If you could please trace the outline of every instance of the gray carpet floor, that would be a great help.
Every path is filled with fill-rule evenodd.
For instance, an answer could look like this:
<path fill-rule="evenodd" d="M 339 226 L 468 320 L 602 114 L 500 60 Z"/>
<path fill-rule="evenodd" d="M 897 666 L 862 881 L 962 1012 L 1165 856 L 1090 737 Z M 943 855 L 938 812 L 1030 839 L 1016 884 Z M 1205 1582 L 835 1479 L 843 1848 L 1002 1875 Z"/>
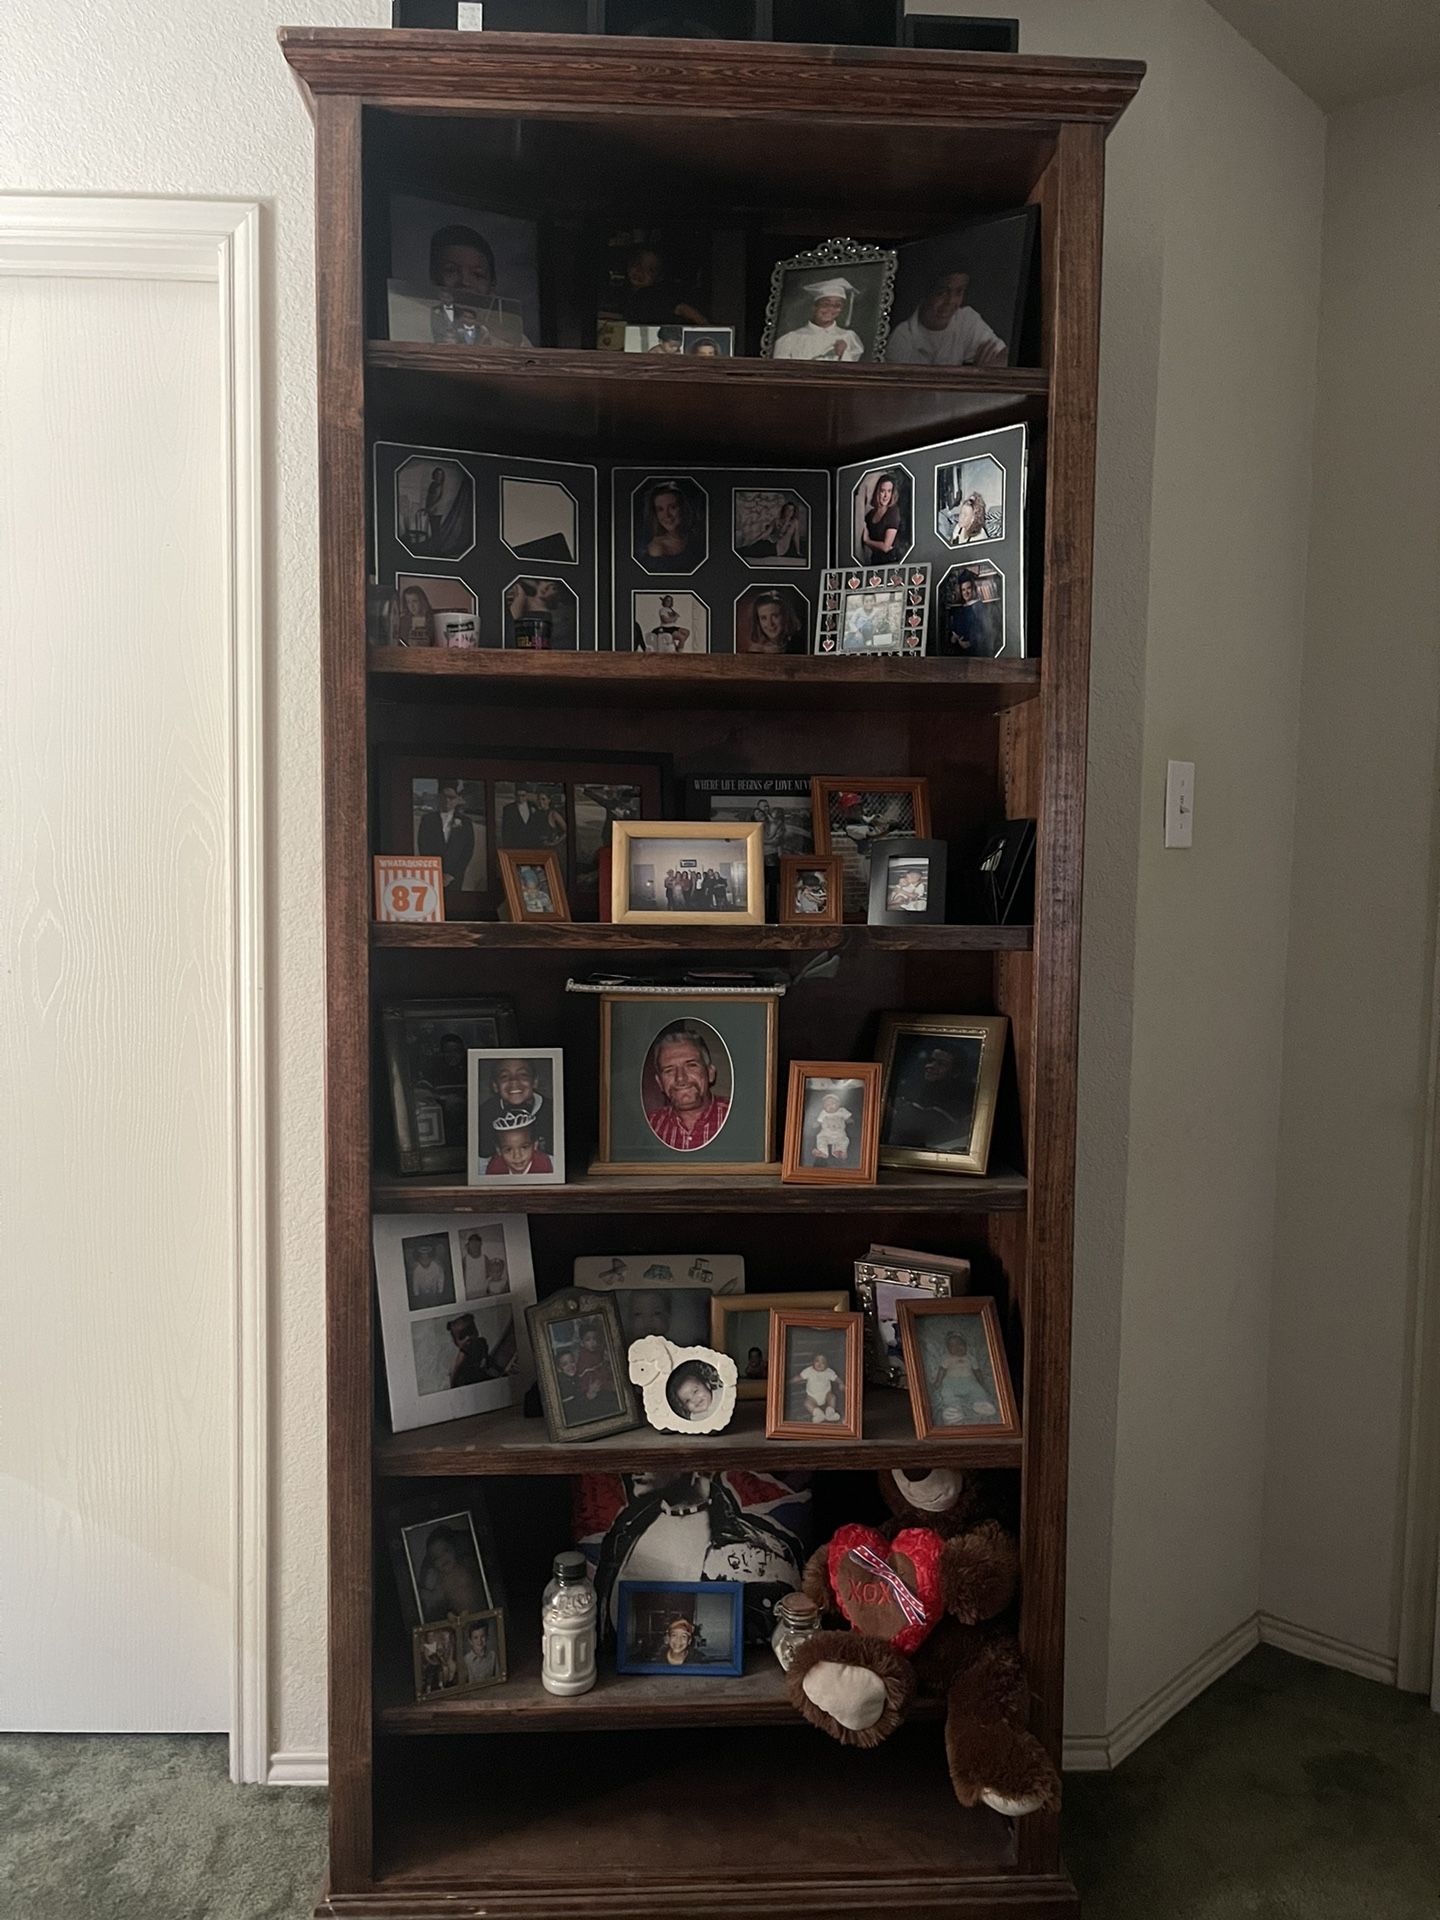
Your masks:
<path fill-rule="evenodd" d="M 1261 1648 L 1110 1776 L 1072 1776 L 1067 1782 L 1066 1845 L 1088 1920 L 1440 1920 L 1440 1719 L 1411 1697 Z M 227 1780 L 223 1742 L 216 1739 L 10 1736 L 0 1739 L 0 1920 L 307 1920 L 324 1870 L 324 1794 L 315 1790 L 232 1789 Z"/>

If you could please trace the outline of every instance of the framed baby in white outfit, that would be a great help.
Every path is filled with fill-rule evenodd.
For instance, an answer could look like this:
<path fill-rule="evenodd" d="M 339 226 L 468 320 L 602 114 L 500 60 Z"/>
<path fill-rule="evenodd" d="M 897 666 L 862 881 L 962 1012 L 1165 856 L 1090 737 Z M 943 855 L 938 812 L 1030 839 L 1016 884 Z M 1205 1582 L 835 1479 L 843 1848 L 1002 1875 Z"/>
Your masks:
<path fill-rule="evenodd" d="M 771 1309 L 766 1414 L 766 1438 L 857 1440 L 862 1437 L 862 1315 L 856 1312 L 816 1312 L 808 1310 Z"/>
<path fill-rule="evenodd" d="M 817 1184 L 874 1184 L 878 1170 L 880 1103 L 880 1069 L 878 1063 L 795 1062 L 790 1065 L 782 1178 L 786 1182 Z"/>

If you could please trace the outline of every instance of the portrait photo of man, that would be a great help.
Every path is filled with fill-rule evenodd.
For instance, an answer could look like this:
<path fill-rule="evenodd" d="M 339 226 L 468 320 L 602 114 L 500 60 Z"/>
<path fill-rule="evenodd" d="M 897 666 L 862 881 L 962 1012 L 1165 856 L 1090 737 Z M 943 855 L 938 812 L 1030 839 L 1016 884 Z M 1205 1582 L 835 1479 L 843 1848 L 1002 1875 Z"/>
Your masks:
<path fill-rule="evenodd" d="M 655 1040 L 645 1061 L 643 1097 L 650 1129 L 663 1145 L 677 1152 L 690 1152 L 709 1144 L 720 1133 L 730 1113 L 730 1097 L 719 1090 L 720 1070 L 717 1054 L 724 1062 L 728 1084 L 728 1062 L 719 1038 L 696 1021 L 683 1021 L 667 1027 Z"/>

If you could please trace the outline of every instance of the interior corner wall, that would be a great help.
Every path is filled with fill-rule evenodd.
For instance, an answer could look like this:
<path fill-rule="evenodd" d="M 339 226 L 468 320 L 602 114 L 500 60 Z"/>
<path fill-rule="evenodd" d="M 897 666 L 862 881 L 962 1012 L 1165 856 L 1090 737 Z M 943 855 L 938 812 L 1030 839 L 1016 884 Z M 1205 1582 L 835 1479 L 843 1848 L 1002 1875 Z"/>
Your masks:
<path fill-rule="evenodd" d="M 1112 1550 L 1108 1720 L 1112 1730 L 1183 1701 L 1226 1647 L 1242 1647 L 1259 1608 L 1267 1366 L 1289 882 L 1304 622 L 1324 170 L 1324 115 L 1200 0 L 1177 0 L 1171 8 L 1159 390 L 1154 456 L 1127 1195 Z M 1161 830 L 1167 759 L 1196 762 L 1195 846 L 1166 851 Z"/>
<path fill-rule="evenodd" d="M 1262 1606 L 1266 1613 L 1384 1664 L 1396 1657 L 1409 1339 L 1427 1086 L 1436 923 L 1436 784 L 1440 681 L 1440 314 L 1434 291 L 1440 248 L 1440 86 L 1338 111 L 1329 128 L 1314 505 L 1286 1007 Z"/>

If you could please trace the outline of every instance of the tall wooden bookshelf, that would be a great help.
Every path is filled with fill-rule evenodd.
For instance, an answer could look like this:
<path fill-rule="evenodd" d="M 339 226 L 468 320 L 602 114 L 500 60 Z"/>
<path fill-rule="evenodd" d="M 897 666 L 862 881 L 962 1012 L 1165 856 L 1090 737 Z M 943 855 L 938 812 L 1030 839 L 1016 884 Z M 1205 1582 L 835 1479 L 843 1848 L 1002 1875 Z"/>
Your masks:
<path fill-rule="evenodd" d="M 546 1696 L 525 1630 L 539 1591 L 510 1579 L 516 1653 L 507 1686 L 462 1700 L 416 1704 L 378 1599 L 388 1575 L 375 1515 L 398 1487 L 485 1475 L 504 1545 L 529 1569 L 569 1542 L 564 1479 L 583 1470 L 644 1471 L 677 1444 L 692 1466 L 804 1466 L 831 1477 L 940 1462 L 1019 1477 L 1023 1574 L 1019 1621 L 1037 1736 L 1060 1754 L 1075 1077 L 1104 139 L 1142 78 L 1135 64 L 746 43 L 292 29 L 281 40 L 313 111 L 316 138 L 327 973 L 327 1218 L 331 1841 L 323 1915 L 538 1920 L 677 1915 L 1062 1915 L 1077 1911 L 1051 1816 L 1015 1821 L 955 1804 L 932 1711 L 871 1754 L 843 1751 L 794 1719 L 768 1658 L 734 1682 L 615 1679 L 573 1702 Z M 917 1443 L 903 1398 L 871 1391 L 859 1443 L 766 1442 L 759 1403 L 743 1403 L 729 1432 L 685 1444 L 644 1431 L 583 1447 L 554 1445 L 519 1410 L 393 1436 L 377 1407 L 369 1218 L 376 1211 L 495 1209 L 507 1201 L 438 1180 L 396 1180 L 372 1112 L 374 1007 L 386 997 L 501 991 L 516 999 L 527 1040 L 569 1044 L 594 1008 L 563 993 L 567 972 L 703 953 L 795 968 L 834 946 L 838 975 L 794 988 L 781 1007 L 781 1066 L 788 1058 L 870 1057 L 881 1010 L 1005 1011 L 1013 1029 L 1010 1150 L 984 1179 L 892 1173 L 875 1188 L 800 1189 L 771 1179 L 586 1179 L 587 1088 L 571 1079 L 571 1182 L 508 1197 L 529 1214 L 541 1293 L 567 1280 L 575 1252 L 684 1244 L 746 1253 L 754 1285 L 837 1285 L 873 1238 L 974 1254 L 1001 1295 L 1024 1416 L 1022 1441 Z M 1029 660 L 921 662 L 366 649 L 367 445 L 375 437 L 562 457 L 723 461 L 745 456 L 824 465 L 1022 419 L 1032 427 Z M 686 770 L 926 773 L 941 838 L 1005 814 L 1039 821 L 1035 927 L 640 929 L 604 925 L 372 927 L 369 842 L 374 747 L 404 741 L 482 747 L 498 740 L 540 749 L 665 750 Z M 512 206 L 573 221 L 683 214 L 784 236 L 913 237 L 977 212 L 1038 202 L 1043 230 L 1038 363 L 1001 371 L 640 358 L 577 350 L 414 347 L 367 337 L 385 267 L 365 257 L 374 205 L 393 190 L 477 205 L 498 181 Z"/>

